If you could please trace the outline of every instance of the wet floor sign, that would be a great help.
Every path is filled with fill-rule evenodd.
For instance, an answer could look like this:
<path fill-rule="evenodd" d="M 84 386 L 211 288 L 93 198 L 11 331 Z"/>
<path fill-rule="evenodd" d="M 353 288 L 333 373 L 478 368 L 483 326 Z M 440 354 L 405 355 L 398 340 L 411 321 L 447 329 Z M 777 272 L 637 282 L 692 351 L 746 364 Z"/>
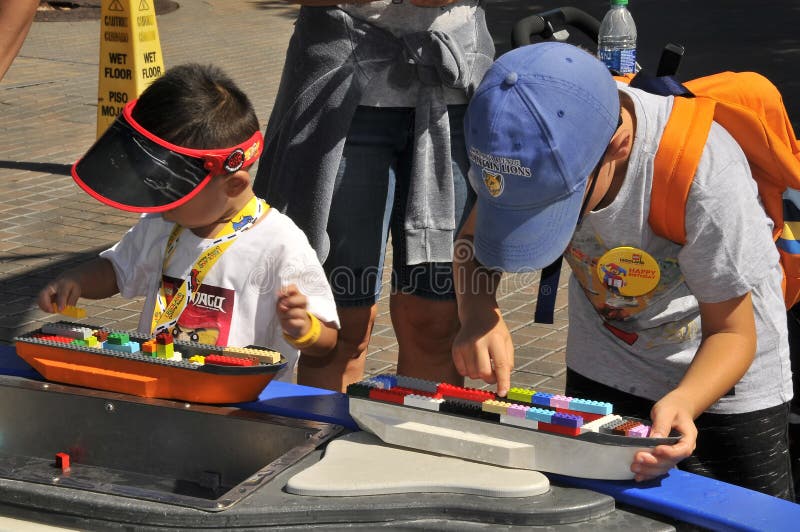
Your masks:
<path fill-rule="evenodd" d="M 154 0 L 102 0 L 97 121 L 97 136 L 99 137 L 121 112 L 126 103 L 136 98 L 148 86 L 164 72 L 164 66 L 156 20 Z"/>

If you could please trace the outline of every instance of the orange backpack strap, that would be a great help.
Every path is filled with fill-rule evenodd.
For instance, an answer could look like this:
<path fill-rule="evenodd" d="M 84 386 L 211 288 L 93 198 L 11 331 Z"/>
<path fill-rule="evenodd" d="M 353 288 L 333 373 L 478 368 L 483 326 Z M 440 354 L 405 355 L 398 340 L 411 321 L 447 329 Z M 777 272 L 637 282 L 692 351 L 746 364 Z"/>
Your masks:
<path fill-rule="evenodd" d="M 691 185 L 713 121 L 715 107 L 715 103 L 712 99 L 675 97 L 673 107 L 664 131 L 655 157 L 650 210 L 648 222 L 655 233 L 676 243 L 685 244 L 686 240 L 685 219 L 686 203 Z"/>

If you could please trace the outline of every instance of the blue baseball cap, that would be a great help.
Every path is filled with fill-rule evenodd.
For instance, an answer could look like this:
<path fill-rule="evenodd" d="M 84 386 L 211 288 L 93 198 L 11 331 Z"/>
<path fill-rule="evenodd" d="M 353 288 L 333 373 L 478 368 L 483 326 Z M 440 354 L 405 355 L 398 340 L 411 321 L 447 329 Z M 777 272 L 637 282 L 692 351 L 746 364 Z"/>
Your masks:
<path fill-rule="evenodd" d="M 582 49 L 566 43 L 544 42 L 515 49 L 498 58 L 485 76 L 469 104 L 465 119 L 465 133 L 470 162 L 469 181 L 477 193 L 477 215 L 474 240 L 476 259 L 485 266 L 510 272 L 544 268 L 561 255 L 570 241 L 578 220 L 588 177 L 604 153 L 618 125 L 620 102 L 616 83 L 604 64 Z"/>

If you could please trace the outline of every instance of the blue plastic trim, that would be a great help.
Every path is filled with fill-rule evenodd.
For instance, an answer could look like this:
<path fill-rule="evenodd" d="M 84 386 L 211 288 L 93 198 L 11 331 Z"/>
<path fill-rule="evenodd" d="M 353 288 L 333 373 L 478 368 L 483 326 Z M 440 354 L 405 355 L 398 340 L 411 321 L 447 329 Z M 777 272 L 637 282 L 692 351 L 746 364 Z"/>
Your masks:
<path fill-rule="evenodd" d="M 661 479 L 644 483 L 636 483 L 632 481 L 610 481 L 570 477 L 546 473 L 552 480 L 564 485 L 585 488 L 612 496 L 615 500 L 713 530 L 724 531 L 797 531 L 800 523 L 800 505 L 781 499 L 705 477 L 674 469 Z"/>

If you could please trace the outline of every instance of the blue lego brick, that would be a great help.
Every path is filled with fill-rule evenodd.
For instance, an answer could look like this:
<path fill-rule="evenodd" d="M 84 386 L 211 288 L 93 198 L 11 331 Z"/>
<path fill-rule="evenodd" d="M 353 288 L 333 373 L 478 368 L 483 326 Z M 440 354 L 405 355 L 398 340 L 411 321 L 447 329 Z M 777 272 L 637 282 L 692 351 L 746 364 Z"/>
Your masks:
<path fill-rule="evenodd" d="M 575 428 L 579 427 L 583 425 L 583 418 L 579 416 L 571 414 L 557 412 L 553 414 L 551 422 L 553 424 Z"/>
<path fill-rule="evenodd" d="M 526 413 L 525 418 L 547 423 L 551 423 L 554 412 L 550 410 L 547 410 L 539 408 L 531 407 Z"/>
<path fill-rule="evenodd" d="M 612 413 L 613 409 L 613 405 L 610 403 L 577 398 L 573 398 L 568 409 L 572 410 L 607 415 Z"/>
<path fill-rule="evenodd" d="M 550 401 L 553 395 L 549 393 L 543 392 L 536 392 L 531 398 L 531 404 L 536 405 L 546 406 L 550 406 Z"/>
<path fill-rule="evenodd" d="M 105 342 L 102 347 L 109 350 L 127 353 L 136 353 L 140 351 L 140 346 L 138 342 L 129 341 L 124 344 L 116 344 L 109 342 Z"/>

